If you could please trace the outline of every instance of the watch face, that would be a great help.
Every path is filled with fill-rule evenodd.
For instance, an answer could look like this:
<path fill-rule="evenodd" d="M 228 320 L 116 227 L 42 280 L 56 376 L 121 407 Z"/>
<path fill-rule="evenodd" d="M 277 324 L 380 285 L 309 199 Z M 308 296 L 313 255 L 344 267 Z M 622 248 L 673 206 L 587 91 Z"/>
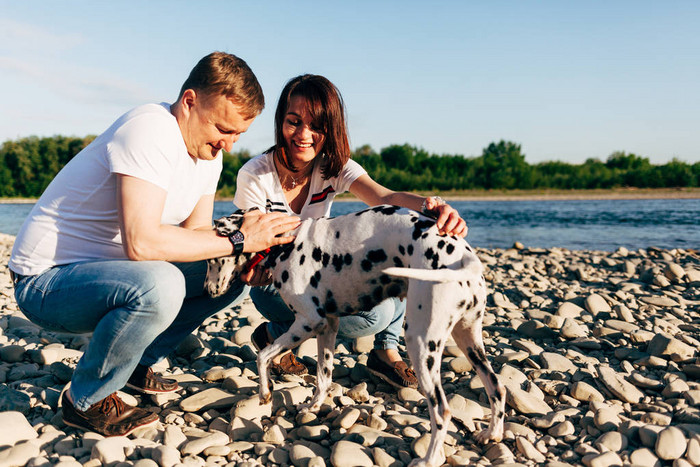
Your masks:
<path fill-rule="evenodd" d="M 244 236 L 240 231 L 236 231 L 229 236 L 229 239 L 234 243 L 239 243 L 244 241 Z"/>

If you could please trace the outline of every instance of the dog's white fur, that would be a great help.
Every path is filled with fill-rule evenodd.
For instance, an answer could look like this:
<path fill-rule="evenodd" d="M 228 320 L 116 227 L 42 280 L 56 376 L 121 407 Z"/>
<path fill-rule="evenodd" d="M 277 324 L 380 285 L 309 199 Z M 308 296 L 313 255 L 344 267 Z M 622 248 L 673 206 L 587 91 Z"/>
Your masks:
<path fill-rule="evenodd" d="M 487 294 L 482 264 L 464 239 L 439 235 L 433 219 L 413 211 L 403 210 L 393 206 L 379 206 L 357 213 L 329 219 L 305 220 L 296 232 L 296 238 L 270 265 L 274 283 L 284 301 L 296 315 L 293 327 L 258 354 L 261 402 L 268 402 L 271 396 L 268 369 L 271 358 L 314 336 L 318 338 L 318 354 L 317 389 L 308 408 L 316 412 L 325 399 L 331 383 L 334 350 L 339 316 L 370 309 L 387 297 L 405 297 L 407 301 L 405 336 L 407 349 L 421 388 L 428 401 L 432 438 L 425 458 L 412 461 L 412 466 L 438 466 L 445 460 L 442 448 L 451 415 L 440 381 L 441 358 L 447 337 L 451 332 L 454 340 L 471 362 L 484 385 L 491 407 L 491 419 L 488 428 L 476 435 L 479 442 L 502 440 L 505 403 L 505 392 L 486 358 L 482 338 L 482 323 Z M 206 287 L 211 296 L 217 296 L 225 292 L 231 282 L 237 278 L 250 254 L 210 260 Z M 214 221 L 219 234 L 228 234 L 240 226 L 242 213 L 238 213 Z"/>

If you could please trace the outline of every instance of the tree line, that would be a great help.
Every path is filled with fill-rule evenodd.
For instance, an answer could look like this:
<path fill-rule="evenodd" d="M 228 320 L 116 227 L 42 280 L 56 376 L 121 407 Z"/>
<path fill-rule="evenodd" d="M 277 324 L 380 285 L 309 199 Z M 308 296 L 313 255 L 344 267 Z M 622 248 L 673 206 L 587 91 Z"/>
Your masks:
<path fill-rule="evenodd" d="M 368 145 L 361 146 L 353 152 L 353 159 L 360 163 L 376 181 L 395 190 L 440 192 L 466 190 L 550 189 L 600 189 L 626 187 L 653 188 L 700 187 L 700 162 L 689 164 L 675 158 L 664 164 L 651 164 L 648 158 L 625 152 L 614 152 L 604 161 L 592 157 L 581 164 L 553 161 L 528 164 L 519 144 L 503 140 L 488 145 L 478 157 L 445 154 L 437 155 L 407 144 L 388 146 L 377 152 Z M 93 140 L 94 136 L 82 138 L 58 136 L 41 138 L 33 136 L 3 143 L 0 149 L 0 197 L 38 197 L 61 168 Z M 236 177 L 239 168 L 253 156 L 246 150 L 223 155 L 223 170 L 217 195 L 230 198 L 235 193 Z"/>

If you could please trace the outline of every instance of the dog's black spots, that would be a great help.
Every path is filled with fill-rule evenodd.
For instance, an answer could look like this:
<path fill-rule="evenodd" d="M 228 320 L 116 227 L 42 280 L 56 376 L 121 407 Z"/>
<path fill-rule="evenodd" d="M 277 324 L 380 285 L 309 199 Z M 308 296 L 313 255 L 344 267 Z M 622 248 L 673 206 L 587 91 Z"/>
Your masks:
<path fill-rule="evenodd" d="M 282 283 L 278 281 L 274 281 L 273 284 L 274 285 L 276 289 L 281 289 L 282 287 Z"/>
<path fill-rule="evenodd" d="M 278 258 L 280 263 L 287 261 L 293 249 L 292 245 L 286 245 L 281 247 L 283 249 L 281 254 L 280 254 Z"/>
<path fill-rule="evenodd" d="M 403 262 L 400 258 L 395 256 L 396 257 L 393 257 L 394 266 L 397 267 L 402 267 L 404 266 Z"/>
<path fill-rule="evenodd" d="M 324 367 L 323 369 L 323 373 L 326 377 L 330 377 L 331 376 L 331 372 L 329 368 Z"/>
<path fill-rule="evenodd" d="M 312 299 L 312 301 L 317 307 L 320 306 L 320 301 L 317 296 L 313 296 Z"/>
<path fill-rule="evenodd" d="M 306 332 L 311 332 L 312 330 L 312 328 L 310 326 L 306 325 L 304 325 L 303 328 Z"/>
<path fill-rule="evenodd" d="M 432 406 L 437 406 L 437 399 L 435 395 L 433 394 L 431 395 L 430 395 L 429 399 Z M 438 429 L 441 429 L 441 426 L 438 426 Z"/>
<path fill-rule="evenodd" d="M 489 372 L 485 364 L 485 356 L 479 351 L 475 352 L 474 349 L 470 349 L 467 356 L 477 371 L 480 370 L 486 373 L 490 373 Z M 481 355 L 478 354 L 481 353 Z"/>
<path fill-rule="evenodd" d="M 499 383 L 499 382 L 495 374 L 493 373 L 489 373 L 488 376 L 491 383 L 494 387 L 497 387 Z"/>
<path fill-rule="evenodd" d="M 300 337 L 295 335 L 292 335 L 292 338 L 293 342 L 298 342 L 300 339 Z"/>
<path fill-rule="evenodd" d="M 454 252 L 455 248 L 456 247 L 452 244 L 448 244 L 446 248 L 446 251 L 448 255 L 450 255 Z"/>
<path fill-rule="evenodd" d="M 425 258 L 429 260 L 433 259 L 436 254 L 432 248 L 429 248 L 425 250 L 424 254 Z"/>
<path fill-rule="evenodd" d="M 361 261 L 361 266 L 363 270 L 363 271 L 368 272 L 372 269 L 372 265 L 371 261 L 365 259 Z"/>
<path fill-rule="evenodd" d="M 435 363 L 435 359 L 431 356 L 428 356 L 426 360 L 426 364 L 429 371 L 432 371 L 433 368 Z"/>
<path fill-rule="evenodd" d="M 284 270 L 281 275 L 281 279 L 282 283 L 286 283 L 288 281 L 289 277 L 289 272 L 286 270 Z"/>
<path fill-rule="evenodd" d="M 406 250 L 405 249 L 403 245 L 399 245 L 398 248 L 399 252 L 401 255 L 405 255 Z"/>
<path fill-rule="evenodd" d="M 382 287 L 377 287 L 373 290 L 372 295 L 375 301 L 377 302 L 381 301 L 384 297 L 384 291 Z"/>
<path fill-rule="evenodd" d="M 400 208 L 401 207 L 395 206 L 383 206 L 376 210 L 380 212 L 385 215 L 392 215 L 396 213 Z"/>
<path fill-rule="evenodd" d="M 333 355 L 330 351 L 326 350 L 325 352 L 324 350 L 324 359 L 327 360 L 331 360 L 333 356 Z"/>
<path fill-rule="evenodd" d="M 408 321 L 405 320 L 404 323 L 404 329 L 405 331 L 408 330 Z"/>
<path fill-rule="evenodd" d="M 407 252 L 409 256 L 412 256 L 414 249 L 412 244 L 409 244 L 407 248 Z"/>
<path fill-rule="evenodd" d="M 319 247 L 315 247 L 312 252 L 312 258 L 316 261 L 321 261 L 323 257 L 323 253 L 321 249 Z"/>
<path fill-rule="evenodd" d="M 443 249 L 445 246 L 445 241 L 443 240 L 439 240 L 437 244 L 437 248 L 439 249 Z"/>
<path fill-rule="evenodd" d="M 332 260 L 332 264 L 336 272 L 340 272 L 344 264 L 343 257 L 340 255 L 334 254 Z"/>
<path fill-rule="evenodd" d="M 330 261 L 330 256 L 328 253 L 324 253 L 322 259 L 322 263 L 324 267 L 327 267 Z"/>
<path fill-rule="evenodd" d="M 305 261 L 305 256 L 303 253 L 300 257 L 299 261 L 299 265 L 303 265 Z"/>
<path fill-rule="evenodd" d="M 344 261 L 346 265 L 351 265 L 353 260 L 352 255 L 351 256 L 348 252 L 344 257 Z"/>
<path fill-rule="evenodd" d="M 392 297 L 392 298 L 399 297 L 403 292 L 403 288 L 401 284 L 397 283 L 392 283 L 392 284 L 388 286 L 386 290 L 387 296 Z"/>
<path fill-rule="evenodd" d="M 465 307 L 466 305 L 466 300 L 462 300 L 457 304 L 457 308 L 461 308 L 460 309 Z"/>
<path fill-rule="evenodd" d="M 417 308 L 420 310 L 422 309 L 422 304 L 418 304 Z"/>
<path fill-rule="evenodd" d="M 313 288 L 318 288 L 318 284 L 319 282 L 316 276 L 317 275 L 315 275 L 311 277 L 309 282 L 310 284 Z"/>
<path fill-rule="evenodd" d="M 437 348 L 437 345 L 435 341 L 431 340 L 428 343 L 428 348 L 430 352 L 435 352 Z"/>
<path fill-rule="evenodd" d="M 382 249 L 378 249 L 376 250 L 370 250 L 367 254 L 366 258 L 372 262 L 375 263 L 383 262 L 387 260 L 387 256 L 385 251 Z"/>
<path fill-rule="evenodd" d="M 350 305 L 346 305 L 345 310 L 342 314 L 344 316 L 354 315 L 354 310 Z"/>
<path fill-rule="evenodd" d="M 467 280 L 466 283 L 467 287 L 471 288 L 471 285 L 469 280 Z"/>
<path fill-rule="evenodd" d="M 340 232 L 338 231 L 336 231 L 335 236 L 336 239 L 339 239 L 340 237 Z"/>
<path fill-rule="evenodd" d="M 374 306 L 376 302 L 373 300 L 371 296 L 367 295 L 361 295 L 358 300 L 359 302 L 359 310 L 362 311 L 367 311 L 371 310 Z"/>
<path fill-rule="evenodd" d="M 472 252 L 473 252 L 472 248 L 470 246 L 466 246 L 467 251 Z"/>
<path fill-rule="evenodd" d="M 443 393 L 438 391 L 437 396 L 439 400 L 438 399 L 438 403 L 439 407 L 443 407 L 446 405 L 443 397 Z"/>
<path fill-rule="evenodd" d="M 296 312 L 295 308 L 293 307 L 295 306 L 289 305 L 288 304 L 289 309 L 294 312 Z"/>
<path fill-rule="evenodd" d="M 316 311 L 320 317 L 324 318 L 326 317 L 326 313 L 324 308 L 320 307 L 318 307 Z"/>
<path fill-rule="evenodd" d="M 385 285 L 391 282 L 392 280 L 388 275 L 384 274 L 382 274 L 379 278 L 380 283 L 381 283 Z"/>
<path fill-rule="evenodd" d="M 324 306 L 327 314 L 333 315 L 337 315 L 338 313 L 338 307 L 336 301 L 332 299 L 327 301 L 326 302 Z"/>
<path fill-rule="evenodd" d="M 297 251 L 301 251 L 303 248 L 303 244 L 305 243 L 301 242 L 297 245 L 296 250 Z"/>
<path fill-rule="evenodd" d="M 478 305 L 479 301 L 477 297 L 475 296 L 473 301 L 473 305 L 475 306 Z"/>

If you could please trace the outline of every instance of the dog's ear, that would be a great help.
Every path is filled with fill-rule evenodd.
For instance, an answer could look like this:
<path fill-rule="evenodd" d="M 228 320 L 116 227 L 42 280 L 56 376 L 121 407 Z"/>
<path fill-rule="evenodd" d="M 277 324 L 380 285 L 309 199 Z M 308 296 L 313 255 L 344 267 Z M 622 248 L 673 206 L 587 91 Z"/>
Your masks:
<path fill-rule="evenodd" d="M 228 235 L 240 229 L 243 219 L 244 214 L 251 211 L 260 210 L 256 207 L 246 209 L 239 209 L 227 216 L 222 217 L 213 221 L 217 232 L 221 235 Z"/>

